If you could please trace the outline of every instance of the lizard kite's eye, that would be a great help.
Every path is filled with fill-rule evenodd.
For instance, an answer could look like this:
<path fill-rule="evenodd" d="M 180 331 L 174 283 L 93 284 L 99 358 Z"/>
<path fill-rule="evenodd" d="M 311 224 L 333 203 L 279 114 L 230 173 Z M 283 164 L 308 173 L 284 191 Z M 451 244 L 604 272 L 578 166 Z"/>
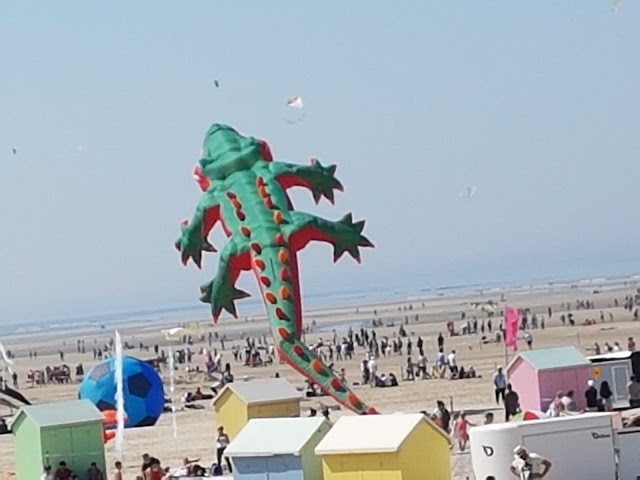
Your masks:
<path fill-rule="evenodd" d="M 273 159 L 271 151 L 269 146 L 266 141 L 260 140 L 259 139 L 258 144 L 262 158 L 266 161 L 269 162 L 273 161 Z"/>

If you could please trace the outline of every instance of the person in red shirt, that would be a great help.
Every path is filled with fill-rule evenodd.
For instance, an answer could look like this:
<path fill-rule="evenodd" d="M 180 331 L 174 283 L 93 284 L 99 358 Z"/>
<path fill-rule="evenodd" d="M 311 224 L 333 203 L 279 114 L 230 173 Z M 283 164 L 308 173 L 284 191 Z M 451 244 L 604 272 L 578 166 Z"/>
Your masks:
<path fill-rule="evenodd" d="M 54 480 L 69 480 L 73 478 L 73 474 L 72 472 L 67 466 L 65 461 L 61 461 L 54 475 Z"/>

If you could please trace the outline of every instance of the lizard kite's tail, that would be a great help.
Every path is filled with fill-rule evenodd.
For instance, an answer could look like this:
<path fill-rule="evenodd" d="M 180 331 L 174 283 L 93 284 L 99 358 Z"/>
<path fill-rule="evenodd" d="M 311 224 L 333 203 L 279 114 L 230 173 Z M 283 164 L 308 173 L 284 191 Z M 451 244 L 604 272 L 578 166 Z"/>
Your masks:
<path fill-rule="evenodd" d="M 258 253 L 252 251 L 253 269 L 261 288 L 276 348 L 282 359 L 315 384 L 324 392 L 334 398 L 341 404 L 353 411 L 360 414 L 374 414 L 378 413 L 373 407 L 369 407 L 338 378 L 300 339 L 296 327 L 296 304 L 294 296 L 300 293 L 293 290 L 288 248 L 268 247 Z"/>

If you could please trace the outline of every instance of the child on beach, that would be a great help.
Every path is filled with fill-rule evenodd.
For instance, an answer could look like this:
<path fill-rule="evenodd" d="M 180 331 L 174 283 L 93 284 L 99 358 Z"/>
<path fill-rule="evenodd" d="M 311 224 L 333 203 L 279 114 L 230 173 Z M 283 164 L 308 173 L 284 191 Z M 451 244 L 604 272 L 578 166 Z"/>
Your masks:
<path fill-rule="evenodd" d="M 466 412 L 462 411 L 458 417 L 455 421 L 454 432 L 454 437 L 457 438 L 460 451 L 463 452 L 465 451 L 469 441 L 468 426 L 476 426 L 468 421 L 467 418 Z"/>

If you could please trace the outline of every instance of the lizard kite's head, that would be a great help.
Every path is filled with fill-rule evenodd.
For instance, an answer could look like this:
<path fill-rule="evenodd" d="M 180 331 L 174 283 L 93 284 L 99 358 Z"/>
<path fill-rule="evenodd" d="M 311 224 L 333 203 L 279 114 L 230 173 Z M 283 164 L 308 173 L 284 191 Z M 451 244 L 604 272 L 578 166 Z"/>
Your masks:
<path fill-rule="evenodd" d="M 206 133 L 198 166 L 194 172 L 194 177 L 203 191 L 207 191 L 212 181 L 222 180 L 237 171 L 244 170 L 250 168 L 258 161 L 272 161 L 271 152 L 266 142 L 252 137 L 243 136 L 230 126 L 222 124 L 213 124 Z"/>

